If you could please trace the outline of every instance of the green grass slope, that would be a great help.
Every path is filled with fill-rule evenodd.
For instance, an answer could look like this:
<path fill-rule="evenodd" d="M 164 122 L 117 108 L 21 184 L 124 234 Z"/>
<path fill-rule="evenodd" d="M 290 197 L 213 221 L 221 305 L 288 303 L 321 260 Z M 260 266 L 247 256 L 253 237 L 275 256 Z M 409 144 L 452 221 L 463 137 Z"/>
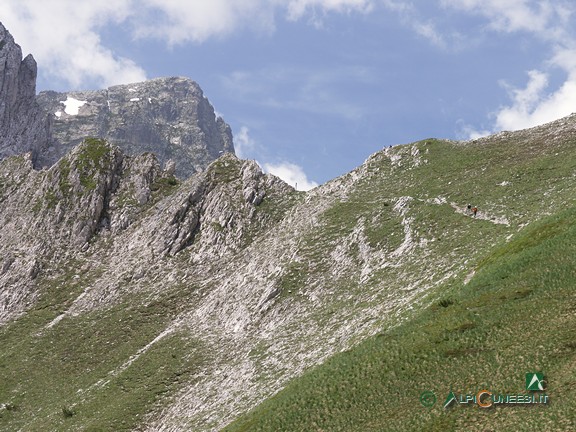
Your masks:
<path fill-rule="evenodd" d="M 55 326 L 49 328 L 49 323 L 58 316 L 73 291 L 96 275 L 86 274 L 75 279 L 69 275 L 55 279 L 50 289 L 26 315 L 9 325 L 0 328 L 0 402 L 0 431 L 131 431 L 141 422 L 143 414 L 165 401 L 166 395 L 176 391 L 183 383 L 191 381 L 206 359 L 205 351 L 200 343 L 189 336 L 175 332 L 165 336 L 148 349 L 144 348 L 165 329 L 166 324 L 178 311 L 178 301 L 182 301 L 191 291 L 167 292 L 163 299 L 148 301 L 132 299 L 131 303 L 121 303 L 114 307 L 63 319 Z"/>
<path fill-rule="evenodd" d="M 478 431 L 523 430 L 576 431 L 576 288 L 576 273 L 573 262 L 576 251 L 576 209 L 569 209 L 532 225 L 484 257 L 469 284 L 453 283 L 439 288 L 439 297 L 410 320 L 367 340 L 351 350 L 336 355 L 292 382 L 283 390 L 225 428 L 225 432 L 284 431 Z M 525 394 L 525 373 L 542 371 L 545 376 L 550 404 L 533 406 L 511 405 L 483 409 L 475 405 L 442 407 L 450 391 L 460 394 L 474 394 L 483 389 L 502 394 Z M 433 391 L 438 399 L 433 407 L 424 407 L 419 398 L 424 391 Z"/>
<path fill-rule="evenodd" d="M 214 430 L 280 388 L 295 375 L 337 352 L 355 346 L 291 382 L 288 387 L 229 426 L 228 431 L 260 431 L 516 430 L 520 427 L 573 431 L 576 340 L 576 300 L 574 294 L 576 131 L 562 132 L 562 121 L 539 129 L 499 135 L 467 144 L 431 139 L 380 151 L 355 171 L 308 193 L 270 193 L 254 211 L 256 223 L 243 223 L 241 218 L 226 226 L 220 217 L 226 210 L 237 216 L 245 208 L 239 163 L 216 162 L 208 173 L 219 194 L 193 241 L 177 254 L 153 261 L 137 278 L 141 256 L 120 246 L 148 238 L 144 228 L 169 202 L 185 195 L 184 183 L 155 183 L 151 202 L 135 213 L 135 223 L 117 236 L 95 234 L 88 252 L 76 252 L 66 264 L 43 268 L 33 283 L 38 297 L 22 316 L 0 327 L 0 431 L 106 431 L 153 430 L 152 421 L 166 430 Z M 444 411 L 441 406 L 448 392 L 474 393 L 483 388 L 509 393 L 524 392 L 524 373 L 542 370 L 547 375 L 550 407 L 500 407 L 489 410 L 458 406 Z M 17 162 L 6 159 L 0 201 L 13 195 L 18 178 L 9 167 Z M 418 399 L 425 390 L 434 391 L 438 399 L 434 408 L 424 408 Z M 73 308 L 86 292 L 103 301 L 90 308 Z M 225 256 L 196 262 L 197 255 L 224 250 L 228 240 L 232 245 Z M 191 409 L 185 396 L 197 390 L 205 405 Z M 238 337 L 229 331 L 238 318 L 245 319 L 245 333 Z M 469 202 L 481 209 L 476 219 L 461 213 Z M 236 376 L 244 371 L 254 372 L 249 381 Z M 266 308 L 254 308 L 267 295 Z M 476 275 L 467 284 L 463 283 L 473 269 Z M 89 191 L 93 183 L 80 184 Z"/>

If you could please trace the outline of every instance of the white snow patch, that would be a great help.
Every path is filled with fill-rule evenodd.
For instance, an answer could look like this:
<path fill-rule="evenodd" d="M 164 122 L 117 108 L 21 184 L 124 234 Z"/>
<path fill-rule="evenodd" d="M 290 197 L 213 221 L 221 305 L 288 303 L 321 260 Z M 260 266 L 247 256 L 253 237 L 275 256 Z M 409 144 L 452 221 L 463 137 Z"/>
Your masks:
<path fill-rule="evenodd" d="M 53 114 L 58 118 L 60 118 L 62 114 L 62 112 L 60 111 L 58 111 Z"/>
<path fill-rule="evenodd" d="M 81 101 L 76 99 L 69 96 L 68 95 L 66 101 L 61 101 L 65 106 L 64 112 L 69 115 L 78 115 L 79 111 L 79 108 L 86 104 L 89 101 Z"/>
<path fill-rule="evenodd" d="M 137 98 L 131 98 L 130 100 L 131 102 L 135 102 L 140 101 L 140 98 L 136 97 Z"/>

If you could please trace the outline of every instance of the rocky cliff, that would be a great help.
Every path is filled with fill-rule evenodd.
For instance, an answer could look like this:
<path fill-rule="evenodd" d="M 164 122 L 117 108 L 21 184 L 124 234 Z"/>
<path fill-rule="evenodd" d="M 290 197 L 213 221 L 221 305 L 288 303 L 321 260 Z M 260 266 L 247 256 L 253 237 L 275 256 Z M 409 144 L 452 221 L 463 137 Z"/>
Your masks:
<path fill-rule="evenodd" d="M 213 107 L 195 82 L 186 78 L 171 77 L 155 79 L 139 83 L 115 86 L 104 90 L 60 93 L 50 91 L 40 92 L 37 101 L 51 119 L 51 134 L 57 145 L 56 158 L 61 157 L 87 137 L 102 138 L 120 147 L 125 154 L 136 155 L 149 150 L 156 155 L 162 166 L 171 159 L 175 164 L 176 177 L 185 178 L 195 172 L 202 171 L 211 162 L 224 153 L 234 152 L 231 130 L 224 120 L 216 115 Z M 54 163 L 55 158 L 45 157 L 45 161 Z"/>
<path fill-rule="evenodd" d="M 185 178 L 196 172 L 204 170 L 208 164 L 223 154 L 234 151 L 230 127 L 217 115 L 197 83 L 187 78 L 159 78 L 140 83 L 116 86 L 104 90 L 92 91 L 78 91 L 62 93 L 46 91 L 36 95 L 36 83 L 37 65 L 31 54 L 22 59 L 22 51 L 5 27 L 0 23 L 0 159 L 30 152 L 30 159 L 35 168 L 50 167 L 87 137 L 103 138 L 119 146 L 125 154 L 134 155 L 147 151 L 155 153 L 162 167 L 169 162 L 177 177 Z"/>
<path fill-rule="evenodd" d="M 39 164 L 46 157 L 50 159 L 54 157 L 50 150 L 49 120 L 36 101 L 36 82 L 37 66 L 33 56 L 29 55 L 22 59 L 22 52 L 20 46 L 16 44 L 13 38 L 0 22 L 0 159 L 13 155 L 31 152 L 31 159 L 34 164 Z"/>

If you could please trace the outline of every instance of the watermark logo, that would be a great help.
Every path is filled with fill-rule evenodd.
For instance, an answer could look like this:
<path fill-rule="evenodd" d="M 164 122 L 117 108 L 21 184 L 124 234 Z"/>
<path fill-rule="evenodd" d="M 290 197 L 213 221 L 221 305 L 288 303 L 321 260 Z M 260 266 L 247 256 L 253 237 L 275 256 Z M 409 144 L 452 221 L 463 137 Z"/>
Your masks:
<path fill-rule="evenodd" d="M 531 391 L 544 391 L 544 385 L 543 387 L 544 379 L 543 373 L 539 372 L 531 373 L 526 373 L 526 390 Z"/>
<path fill-rule="evenodd" d="M 496 406 L 529 405 L 546 405 L 550 402 L 548 395 L 544 393 L 503 393 L 494 391 L 487 389 L 483 389 L 474 394 L 458 394 L 451 390 L 442 406 L 446 409 L 455 405 L 472 406 L 476 405 L 480 408 L 488 408 Z M 543 373 L 539 372 L 530 372 L 525 375 L 526 390 L 531 392 L 536 391 L 543 392 L 545 389 L 545 382 Z"/>
<path fill-rule="evenodd" d="M 426 407 L 430 408 L 431 407 L 435 404 L 436 400 L 436 396 L 434 392 L 430 391 L 424 391 L 420 396 L 420 401 L 423 406 Z"/>

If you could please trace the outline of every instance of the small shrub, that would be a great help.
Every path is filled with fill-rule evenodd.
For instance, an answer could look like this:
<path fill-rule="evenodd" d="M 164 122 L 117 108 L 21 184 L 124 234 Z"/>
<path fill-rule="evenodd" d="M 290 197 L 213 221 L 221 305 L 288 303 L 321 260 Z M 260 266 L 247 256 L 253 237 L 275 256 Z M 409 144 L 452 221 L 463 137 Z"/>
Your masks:
<path fill-rule="evenodd" d="M 75 411 L 73 409 L 66 406 L 63 406 L 62 409 L 62 413 L 64 417 L 65 418 L 69 418 L 75 415 Z"/>
<path fill-rule="evenodd" d="M 531 295 L 533 290 L 531 289 L 521 289 L 523 290 L 519 290 L 515 291 L 515 294 L 513 298 L 514 300 L 518 300 L 523 299 Z"/>
<path fill-rule="evenodd" d="M 443 299 L 438 302 L 438 305 L 445 308 L 449 306 L 454 304 L 454 301 L 451 299 Z"/>
<path fill-rule="evenodd" d="M 151 191 L 155 192 L 159 191 L 163 192 L 170 191 L 172 187 L 178 185 L 178 180 L 173 176 L 171 177 L 164 177 L 156 179 L 150 186 Z"/>
<path fill-rule="evenodd" d="M 224 228 L 220 223 L 216 222 L 212 222 L 211 225 L 214 231 L 218 232 L 222 232 L 224 229 Z"/>

